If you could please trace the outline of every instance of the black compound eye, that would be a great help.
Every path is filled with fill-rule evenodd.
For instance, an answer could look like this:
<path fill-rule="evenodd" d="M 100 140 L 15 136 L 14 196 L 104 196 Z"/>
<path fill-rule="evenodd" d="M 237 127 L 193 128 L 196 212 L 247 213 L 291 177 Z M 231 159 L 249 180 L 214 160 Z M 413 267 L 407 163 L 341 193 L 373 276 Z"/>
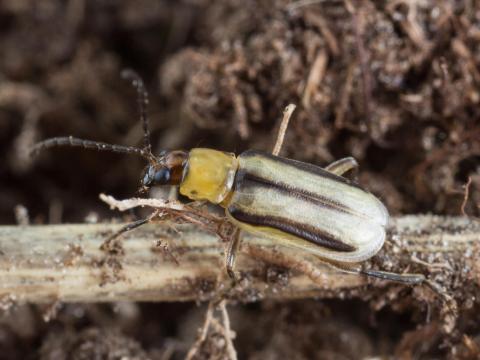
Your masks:
<path fill-rule="evenodd" d="M 157 185 L 163 185 L 168 184 L 168 183 L 170 179 L 170 170 L 166 168 L 161 168 L 161 169 L 155 172 L 154 179 L 154 183 Z"/>

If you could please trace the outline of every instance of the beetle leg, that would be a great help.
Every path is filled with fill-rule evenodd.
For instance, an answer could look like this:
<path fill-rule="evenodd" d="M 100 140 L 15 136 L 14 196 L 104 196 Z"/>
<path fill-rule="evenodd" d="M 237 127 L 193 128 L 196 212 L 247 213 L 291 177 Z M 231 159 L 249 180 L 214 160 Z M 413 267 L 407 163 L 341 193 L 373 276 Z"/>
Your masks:
<path fill-rule="evenodd" d="M 424 274 L 409 274 L 411 273 L 401 274 L 382 271 L 376 270 L 366 269 L 364 270 L 360 270 L 359 273 L 368 276 L 382 279 L 391 281 L 404 283 L 412 285 L 419 284 L 426 280 Z"/>
<path fill-rule="evenodd" d="M 158 213 L 156 210 L 155 212 L 146 218 L 135 221 L 126 225 L 121 228 L 116 232 L 111 235 L 103 242 L 101 246 L 101 250 L 107 250 L 112 242 L 114 240 L 122 234 L 128 231 L 132 230 L 141 226 L 151 221 L 151 219 L 157 215 Z"/>
<path fill-rule="evenodd" d="M 352 157 L 348 157 L 337 160 L 326 167 L 324 169 L 336 175 L 341 176 L 352 169 L 353 173 L 354 179 L 357 175 L 358 169 L 358 164 L 356 160 Z"/>
<path fill-rule="evenodd" d="M 426 280 L 424 274 L 411 274 L 409 273 L 401 274 L 383 271 L 379 270 L 365 269 L 350 267 L 346 265 L 331 261 L 327 261 L 323 259 L 321 259 L 325 264 L 332 268 L 345 273 L 354 274 L 358 274 L 390 281 L 398 282 L 411 285 L 420 284 Z"/>
<path fill-rule="evenodd" d="M 236 255 L 240 245 L 241 241 L 241 230 L 237 227 L 232 237 L 227 246 L 225 257 L 225 264 L 227 273 L 234 283 L 237 280 L 235 276 L 234 269 L 236 259 Z"/>

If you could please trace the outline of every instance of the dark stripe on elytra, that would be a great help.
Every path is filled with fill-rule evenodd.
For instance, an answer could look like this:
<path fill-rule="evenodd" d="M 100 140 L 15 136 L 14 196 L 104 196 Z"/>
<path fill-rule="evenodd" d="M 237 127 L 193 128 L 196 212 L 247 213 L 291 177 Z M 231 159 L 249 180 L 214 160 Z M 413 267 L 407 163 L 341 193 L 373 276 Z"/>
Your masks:
<path fill-rule="evenodd" d="M 330 234 L 321 231 L 313 227 L 303 224 L 293 222 L 288 219 L 279 217 L 254 215 L 244 212 L 232 205 L 228 210 L 231 216 L 235 219 L 241 222 L 253 225 L 270 227 L 298 237 L 328 249 L 341 252 L 352 252 L 356 250 L 356 248 L 343 242 Z"/>
<path fill-rule="evenodd" d="M 237 173 L 237 177 L 235 183 L 235 188 L 239 190 L 241 189 L 258 188 L 258 185 L 262 186 L 268 189 L 273 189 L 287 196 L 294 196 L 300 199 L 320 207 L 347 214 L 353 215 L 367 219 L 364 215 L 345 205 L 314 193 L 304 190 L 306 189 L 295 188 L 280 182 L 272 182 L 268 179 L 250 173 L 244 169 L 240 169 Z"/>
<path fill-rule="evenodd" d="M 263 157 L 273 161 L 280 162 L 298 169 L 315 175 L 319 175 L 328 179 L 352 186 L 360 189 L 367 192 L 355 182 L 340 176 L 334 174 L 316 165 L 311 164 L 291 159 L 280 157 L 267 153 L 255 150 L 247 150 L 239 155 L 239 157 L 244 158 Z"/>

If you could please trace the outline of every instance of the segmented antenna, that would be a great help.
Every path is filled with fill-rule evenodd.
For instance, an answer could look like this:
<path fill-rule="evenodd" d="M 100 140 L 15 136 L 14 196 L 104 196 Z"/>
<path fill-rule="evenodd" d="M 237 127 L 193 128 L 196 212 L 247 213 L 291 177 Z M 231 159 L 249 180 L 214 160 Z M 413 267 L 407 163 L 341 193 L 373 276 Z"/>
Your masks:
<path fill-rule="evenodd" d="M 120 153 L 133 154 L 141 156 L 145 158 L 150 162 L 155 162 L 155 157 L 151 151 L 150 135 L 147 112 L 148 98 L 148 93 L 142 79 L 135 71 L 128 69 L 122 71 L 121 75 L 123 78 L 131 81 L 137 92 L 137 99 L 140 116 L 143 125 L 144 135 L 144 147 L 142 148 L 112 144 L 76 138 L 71 136 L 67 137 L 57 137 L 48 139 L 40 142 L 35 145 L 30 152 L 32 156 L 37 154 L 41 151 L 49 148 L 67 146 L 104 151 Z"/>
<path fill-rule="evenodd" d="M 31 156 L 37 155 L 41 151 L 49 148 L 56 147 L 68 146 L 73 147 L 81 147 L 87 149 L 91 149 L 99 151 L 104 151 L 120 153 L 133 154 L 138 155 L 150 160 L 152 154 L 146 151 L 146 150 L 135 147 L 117 145 L 93 141 L 71 137 L 57 137 L 48 139 L 44 141 L 38 143 L 34 146 L 30 152 Z"/>
<path fill-rule="evenodd" d="M 140 117 L 143 125 L 144 137 L 144 150 L 151 154 L 151 148 L 150 137 L 149 124 L 147 112 L 147 107 L 149 102 L 148 97 L 148 93 L 146 89 L 143 81 L 141 77 L 134 71 L 130 69 L 126 69 L 121 72 L 122 79 L 123 78 L 130 81 L 135 88 L 137 92 L 137 100 L 139 112 Z"/>

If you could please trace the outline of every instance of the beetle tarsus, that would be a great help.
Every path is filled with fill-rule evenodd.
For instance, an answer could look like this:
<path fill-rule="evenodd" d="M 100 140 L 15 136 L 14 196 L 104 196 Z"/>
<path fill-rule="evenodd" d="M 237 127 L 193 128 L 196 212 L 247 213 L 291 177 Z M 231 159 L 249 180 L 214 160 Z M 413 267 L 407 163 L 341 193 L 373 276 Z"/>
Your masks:
<path fill-rule="evenodd" d="M 114 233 L 105 240 L 101 246 L 101 250 L 108 250 L 109 247 L 113 240 L 114 240 L 124 233 L 130 231 L 143 225 L 147 223 L 151 220 L 153 216 L 149 216 L 149 217 L 135 221 L 124 226 L 116 232 Z"/>
<path fill-rule="evenodd" d="M 228 269 L 227 267 L 227 273 L 232 282 L 232 284 L 236 284 L 237 283 L 237 279 L 234 271 L 232 270 L 234 269 Z"/>
<path fill-rule="evenodd" d="M 359 273 L 368 276 L 382 279 L 397 282 L 413 285 L 419 284 L 425 281 L 425 276 L 422 274 L 400 274 L 382 271 L 378 270 L 365 269 L 359 271 Z"/>
<path fill-rule="evenodd" d="M 423 283 L 426 279 L 423 274 L 412 274 L 408 273 L 404 274 L 401 274 L 378 270 L 368 269 L 364 269 L 349 267 L 344 264 L 339 263 L 325 260 L 321 259 L 325 264 L 332 268 L 345 273 L 353 274 L 357 274 L 389 281 L 399 282 L 404 284 L 415 285 Z"/>

